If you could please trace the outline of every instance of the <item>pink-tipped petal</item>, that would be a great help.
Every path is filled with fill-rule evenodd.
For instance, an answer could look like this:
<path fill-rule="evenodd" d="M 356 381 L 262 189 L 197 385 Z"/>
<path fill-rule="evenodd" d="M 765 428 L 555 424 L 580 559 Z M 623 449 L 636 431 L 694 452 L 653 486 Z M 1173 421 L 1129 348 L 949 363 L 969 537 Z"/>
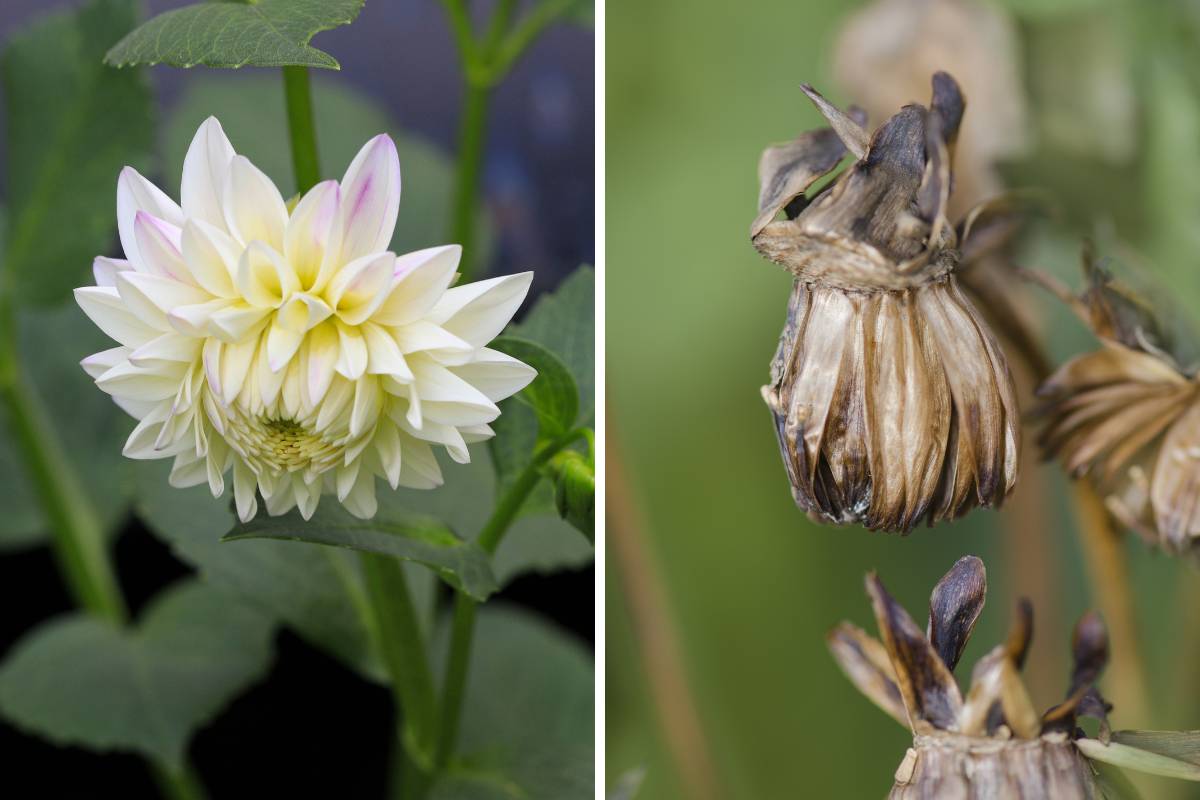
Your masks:
<path fill-rule="evenodd" d="M 401 189 L 400 165 L 394 142 L 385 134 L 380 134 L 364 145 L 348 168 L 341 182 L 341 206 L 339 210 L 340 254 L 342 263 L 386 249 L 392 237 L 397 216 Z"/>
<path fill-rule="evenodd" d="M 296 206 L 288 220 L 285 232 L 284 253 L 298 275 L 302 288 L 318 291 L 324 285 L 318 281 L 339 205 L 340 191 L 338 182 L 330 180 L 318 184 L 308 191 Z"/>
<path fill-rule="evenodd" d="M 431 310 L 450 285 L 459 266 L 462 251 L 460 245 L 446 245 L 397 256 L 394 269 L 395 279 L 391 293 L 373 317 L 380 323 L 394 326 L 405 325 L 420 319 Z"/>
<path fill-rule="evenodd" d="M 144 211 L 177 227 L 182 226 L 184 218 L 180 207 L 157 187 L 141 175 L 133 167 L 125 167 L 118 178 L 117 197 L 117 216 L 119 237 L 126 259 L 136 265 L 139 263 L 138 248 L 134 231 L 135 218 L 139 211 Z"/>
<path fill-rule="evenodd" d="M 103 257 L 96 257 L 93 262 L 93 273 L 97 286 L 108 287 L 114 287 L 117 273 L 132 268 L 132 264 L 128 260 Z"/>
<path fill-rule="evenodd" d="M 137 243 L 138 259 L 134 264 L 136 270 L 142 273 L 165 277 L 182 282 L 191 283 L 192 279 L 181 254 L 181 232 L 180 228 L 145 211 L 139 211 L 135 214 L 134 235 Z"/>

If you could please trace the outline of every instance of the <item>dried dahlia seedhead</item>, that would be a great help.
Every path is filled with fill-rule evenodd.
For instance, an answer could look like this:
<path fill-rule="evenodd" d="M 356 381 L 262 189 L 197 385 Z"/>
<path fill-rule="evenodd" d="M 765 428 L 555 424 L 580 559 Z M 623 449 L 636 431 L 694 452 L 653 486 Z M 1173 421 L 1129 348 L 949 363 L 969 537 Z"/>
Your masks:
<path fill-rule="evenodd" d="M 1164 335 L 1145 302 L 1117 285 L 1087 249 L 1083 258 L 1087 287 L 1078 297 L 1046 276 L 1034 276 L 1061 297 L 1092 330 L 1102 345 L 1101 349 L 1072 358 L 1047 379 L 1039 389 L 1046 423 L 1039 440 L 1046 458 L 1058 457 L 1072 477 L 1093 477 L 1115 517 L 1171 553 L 1200 556 L 1200 379 L 1194 370 L 1185 370 L 1167 348 Z"/>
<path fill-rule="evenodd" d="M 1108 705 L 1094 686 L 1108 659 L 1108 635 L 1098 615 L 1089 611 L 1077 624 L 1072 641 L 1073 669 L 1065 701 L 1040 715 L 1035 710 L 1020 675 L 1032 635 L 1032 608 L 1022 599 L 1007 638 L 976 663 L 968 692 L 963 696 L 953 673 L 982 609 L 987 589 L 983 562 L 971 555 L 959 560 L 932 590 L 927 628 L 923 632 L 872 572 L 865 579 L 882 642 L 849 623 L 838 625 L 826 638 L 832 653 L 849 680 L 876 705 L 913 732 L 913 742 L 897 770 L 889 799 L 990 800 L 1018 797 L 1076 800 L 1101 797 L 1103 779 L 1092 760 L 1193 780 L 1200 779 L 1195 733 L 1128 731 L 1110 732 L 1107 723 Z M 1099 719 L 1100 735 L 1090 739 L 1076 724 L 1080 717 Z"/>
<path fill-rule="evenodd" d="M 842 113 L 809 87 L 804 89 L 833 128 L 806 132 L 792 142 L 768 148 L 761 159 L 759 213 L 750 230 L 755 249 L 796 276 L 785 326 L 763 395 L 775 419 L 777 434 L 797 505 L 822 522 L 861 523 L 872 529 L 908 531 L 923 518 L 932 523 L 963 514 L 976 505 L 998 506 L 1015 485 L 1019 452 L 1018 410 L 1007 362 L 987 326 L 960 289 L 953 274 L 970 222 L 959 232 L 946 221 L 952 147 L 966 103 L 956 83 L 946 73 L 936 73 L 931 106 L 908 105 L 868 136 L 860 112 Z M 856 161 L 810 198 L 804 194 L 816 181 L 834 170 L 848 150 Z"/>

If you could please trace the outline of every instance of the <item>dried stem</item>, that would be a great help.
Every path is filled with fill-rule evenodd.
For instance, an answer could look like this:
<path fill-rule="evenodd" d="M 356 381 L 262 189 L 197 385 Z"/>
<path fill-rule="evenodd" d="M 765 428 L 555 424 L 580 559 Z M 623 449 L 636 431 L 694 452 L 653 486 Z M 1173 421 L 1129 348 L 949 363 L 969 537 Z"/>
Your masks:
<path fill-rule="evenodd" d="M 624 594 L 635 629 L 643 669 L 649 682 L 662 732 L 687 796 L 693 800 L 712 800 L 722 796 L 710 748 L 697 712 L 683 659 L 680 641 L 669 611 L 666 596 L 646 544 L 645 529 L 626 476 L 610 422 L 608 435 L 606 481 L 607 532 L 624 586 Z"/>
<path fill-rule="evenodd" d="M 1105 693 L 1114 699 L 1123 727 L 1145 727 L 1149 721 L 1148 685 L 1127 566 L 1121 543 L 1121 532 L 1116 528 L 1103 500 L 1089 481 L 1081 480 L 1073 484 L 1072 496 L 1094 604 L 1098 607 L 1108 628 L 1111 644 L 1110 691 Z"/>

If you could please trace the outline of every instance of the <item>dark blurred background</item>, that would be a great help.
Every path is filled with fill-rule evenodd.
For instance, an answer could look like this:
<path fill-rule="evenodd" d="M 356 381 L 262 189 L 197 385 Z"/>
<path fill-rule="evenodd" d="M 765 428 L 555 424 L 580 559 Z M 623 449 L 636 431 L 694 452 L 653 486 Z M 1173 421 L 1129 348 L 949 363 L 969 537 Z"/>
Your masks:
<path fill-rule="evenodd" d="M 535 270 L 533 297 L 557 286 L 568 273 L 594 257 L 594 36 L 589 28 L 560 24 L 547 30 L 493 94 L 481 195 L 487 248 L 474 277 Z M 216 722 L 198 731 L 190 752 L 213 797 L 384 797 L 393 716 L 388 690 L 366 682 L 286 630 L 280 630 L 273 669 L 266 679 L 231 704 Z M 316 35 L 313 44 L 341 61 L 342 72 L 315 75 L 319 119 L 322 91 L 348 87 L 356 108 L 372 105 L 414 140 L 423 140 L 439 159 L 432 173 L 443 179 L 455 153 L 461 78 L 454 44 L 438 0 L 368 1 L 354 25 Z M 59 748 L 0 723 L 0 766 L 5 774 L 6 796 L 52 798 L 158 797 L 142 759 L 120 754 L 99 755 L 75 748 Z M 0 654 L 45 618 L 73 609 L 47 547 L 0 553 Z M 526 575 L 510 584 L 497 598 L 535 609 L 590 643 L 594 642 L 594 571 L 589 566 L 548 576 Z M 230 81 L 281 84 L 277 70 L 189 71 L 160 67 L 148 70 L 159 101 L 159 164 L 179 165 L 184 154 L 165 151 L 194 129 L 194 121 L 171 117 L 190 92 L 190 112 L 202 113 L 203 87 Z M 190 571 L 156 538 L 131 518 L 114 545 L 119 576 L 134 615 L 161 589 Z M 42 0 L 5 0 L 0 5 L 0 42 L 42 13 L 77 4 Z M 420 183 L 406 179 L 400 210 L 402 230 L 406 206 L 427 205 Z M 323 171 L 338 177 L 346 166 L 338 154 L 324 153 Z M 158 168 L 151 177 L 175 192 L 179 178 Z M 419 237 L 430 244 L 445 241 L 444 225 Z M 147 16 L 186 3 L 148 2 Z M 432 174 L 426 158 L 405 175 Z"/>
<path fill-rule="evenodd" d="M 824 647 L 824 633 L 843 618 L 875 631 L 862 580 L 872 568 L 922 625 L 933 583 L 963 554 L 976 553 L 988 564 L 989 599 L 958 675 L 1004 636 L 1018 594 L 1035 603 L 1035 634 L 1026 677 L 1039 710 L 1060 701 L 1067 682 L 1070 629 L 1083 610 L 1103 600 L 1109 587 L 1090 588 L 1062 470 L 1027 459 L 1016 494 L 1001 512 L 976 511 L 959 522 L 897 536 L 814 524 L 792 502 L 769 415 L 759 395 L 782 328 L 792 277 L 754 252 L 748 237 L 758 189 L 756 166 L 763 148 L 824 124 L 798 87 L 809 82 L 838 104 L 862 103 L 876 125 L 906 102 L 928 102 L 930 73 L 946 68 L 962 83 L 968 103 L 957 158 L 957 210 L 1005 187 L 1042 186 L 1056 201 L 1033 216 L 1016 254 L 1018 263 L 1048 271 L 1078 287 L 1080 242 L 1090 235 L 1104 256 L 1117 256 L 1123 276 L 1157 289 L 1156 307 L 1194 320 L 1200 299 L 1200 4 L 1189 0 L 897 0 L 838 2 L 822 0 L 659 0 L 612 0 L 607 7 L 606 145 L 607 371 L 608 378 L 607 765 L 609 784 L 640 771 L 646 776 L 638 800 L 883 797 L 912 737 L 852 688 Z M 1196 571 L 1127 536 L 1123 542 L 1150 678 L 1151 716 L 1138 721 L 1159 728 L 1200 728 Z M 1009 276 L 1004 277 L 1055 363 L 1096 342 L 1059 304 Z M 1131 725 L 1130 703 L 1104 682 L 1116 727 Z M 1196 797 L 1195 785 L 1153 783 L 1145 797 Z"/>

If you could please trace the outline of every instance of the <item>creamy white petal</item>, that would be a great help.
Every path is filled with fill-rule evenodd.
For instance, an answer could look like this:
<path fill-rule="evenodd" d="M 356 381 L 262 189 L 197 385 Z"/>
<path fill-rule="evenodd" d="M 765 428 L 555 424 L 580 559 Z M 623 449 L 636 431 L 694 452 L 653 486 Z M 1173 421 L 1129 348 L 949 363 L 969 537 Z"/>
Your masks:
<path fill-rule="evenodd" d="M 391 333 L 383 327 L 370 323 L 366 323 L 361 326 L 368 352 L 368 373 L 389 375 L 401 382 L 410 382 L 415 378 L 406 361 L 396 340 Z"/>
<path fill-rule="evenodd" d="M 176 306 L 167 315 L 167 319 L 170 326 L 183 335 L 199 338 L 203 338 L 209 335 L 209 329 L 212 317 L 217 313 L 231 305 L 235 301 L 217 298 L 192 305 Z"/>
<path fill-rule="evenodd" d="M 132 347 L 137 347 L 157 337 L 161 332 L 140 319 L 127 308 L 116 288 L 104 287 L 84 287 L 74 290 L 74 296 L 77 303 L 86 315 L 108 336 L 121 344 Z"/>
<path fill-rule="evenodd" d="M 216 117 L 208 117 L 198 129 L 185 156 L 181 186 L 181 199 L 183 212 L 188 218 L 201 220 L 226 231 L 223 207 L 221 199 L 235 152 Z"/>
<path fill-rule="evenodd" d="M 129 355 L 129 361 L 138 367 L 153 367 L 155 361 L 169 361 L 191 363 L 199 357 L 202 346 L 201 340 L 174 332 L 163 334 L 133 350 Z"/>
<path fill-rule="evenodd" d="M 169 278 L 181 282 L 192 282 L 191 274 L 184 263 L 180 249 L 181 245 L 181 232 L 180 228 L 144 211 L 140 211 L 135 215 L 134 232 L 139 254 L 138 272 Z"/>
<path fill-rule="evenodd" d="M 408 354 L 424 351 L 437 351 L 444 354 L 455 354 L 467 359 L 473 354 L 477 347 L 450 332 L 443 327 L 428 320 L 419 320 L 393 330 L 401 352 Z"/>
<path fill-rule="evenodd" d="M 395 260 L 394 253 L 384 252 L 365 256 L 345 265 L 331 280 L 325 294 L 341 321 L 349 325 L 359 325 L 368 319 L 385 299 L 392 280 L 392 266 Z"/>
<path fill-rule="evenodd" d="M 319 183 L 307 192 L 290 215 L 285 230 L 284 254 L 295 270 L 303 288 L 319 291 L 326 281 L 317 279 L 322 275 L 322 267 L 340 202 L 340 189 L 337 182 L 332 180 Z M 331 259 L 329 272 L 337 265 Z"/>
<path fill-rule="evenodd" d="M 240 293 L 250 305 L 262 308 L 277 308 L 299 288 L 299 282 L 294 272 L 279 252 L 260 241 L 250 243 L 241 257 L 236 278 L 236 285 Z"/>
<path fill-rule="evenodd" d="M 430 319 L 440 324 L 452 333 L 478 347 L 482 346 L 497 336 L 511 319 L 525 298 L 532 280 L 532 271 L 463 285 L 449 289 L 438 302 L 429 314 Z"/>
<path fill-rule="evenodd" d="M 129 261 L 104 257 L 96 257 L 93 262 L 93 273 L 97 286 L 115 287 L 116 273 L 133 268 Z"/>
<path fill-rule="evenodd" d="M 257 511 L 257 501 L 255 496 L 256 478 L 253 472 L 242 459 L 235 457 L 233 467 L 234 491 L 238 517 L 243 523 L 248 522 L 254 517 Z"/>
<path fill-rule="evenodd" d="M 438 300 L 449 287 L 456 273 L 461 257 L 461 245 L 446 245 L 397 256 L 394 268 L 394 283 L 387 299 L 372 317 L 381 324 L 396 326 L 412 323 L 429 313 Z"/>
<path fill-rule="evenodd" d="M 480 348 L 471 362 L 457 366 L 449 367 L 450 371 L 476 388 L 495 403 L 515 394 L 532 382 L 537 375 L 537 371 L 523 362 L 508 355 L 488 348 Z"/>
<path fill-rule="evenodd" d="M 266 175 L 243 156 L 235 156 L 230 165 L 222 196 L 222 203 L 225 221 L 231 235 L 246 245 L 256 241 L 266 243 L 279 252 L 284 248 L 284 232 L 288 217 L 286 205 L 278 189 Z"/>
<path fill-rule="evenodd" d="M 124 362 L 103 373 L 95 382 L 104 391 L 109 394 L 143 400 L 165 400 L 174 397 L 179 389 L 181 374 L 157 370 L 145 370 Z"/>
<path fill-rule="evenodd" d="M 80 363 L 90 377 L 96 378 L 113 367 L 128 360 L 128 356 L 132 351 L 130 347 L 118 346 L 86 357 Z"/>
<path fill-rule="evenodd" d="M 335 366 L 338 356 L 338 336 L 334 324 L 325 322 L 312 329 L 308 336 L 305 371 L 307 378 L 307 387 L 309 403 L 317 406 L 324 398 L 335 376 Z"/>
<path fill-rule="evenodd" d="M 117 219 L 119 236 L 125 258 L 137 268 L 141 266 L 134 228 L 136 214 L 141 210 L 178 227 L 183 224 L 183 215 L 178 205 L 152 183 L 143 177 L 134 168 L 126 166 L 120 173 L 117 190 Z"/>
<path fill-rule="evenodd" d="M 356 380 L 364 374 L 368 363 L 368 351 L 364 336 L 359 328 L 345 325 L 339 319 L 336 323 L 339 339 L 340 354 L 335 368 L 342 375 L 351 380 Z"/>
<path fill-rule="evenodd" d="M 234 280 L 243 248 L 222 229 L 201 220 L 189 219 L 183 227 L 181 239 L 181 254 L 187 270 L 197 284 L 215 296 L 225 298 L 237 297 Z"/>
<path fill-rule="evenodd" d="M 254 334 L 271 312 L 270 309 L 258 308 L 242 303 L 226 304 L 213 312 L 208 321 L 208 329 L 214 335 L 227 341 L 232 342 Z"/>
<path fill-rule="evenodd" d="M 172 327 L 166 315 L 177 308 L 205 303 L 212 299 L 208 293 L 198 288 L 167 277 L 134 271 L 124 271 L 117 276 L 117 289 L 125 303 L 143 319 L 164 332 L 172 331 Z"/>

